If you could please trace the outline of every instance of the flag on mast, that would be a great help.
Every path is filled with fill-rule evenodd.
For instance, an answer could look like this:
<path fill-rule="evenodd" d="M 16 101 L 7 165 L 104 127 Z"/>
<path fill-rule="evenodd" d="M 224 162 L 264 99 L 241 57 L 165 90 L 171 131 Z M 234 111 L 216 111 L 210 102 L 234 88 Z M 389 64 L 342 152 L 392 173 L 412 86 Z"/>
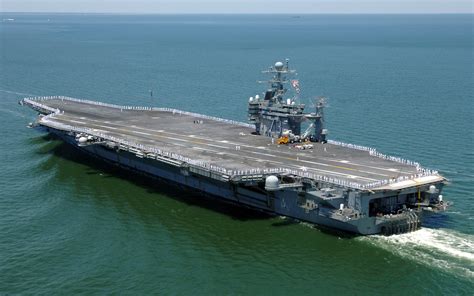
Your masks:
<path fill-rule="evenodd" d="M 300 92 L 299 80 L 291 80 L 291 84 L 292 86 L 295 90 L 298 95 Z"/>

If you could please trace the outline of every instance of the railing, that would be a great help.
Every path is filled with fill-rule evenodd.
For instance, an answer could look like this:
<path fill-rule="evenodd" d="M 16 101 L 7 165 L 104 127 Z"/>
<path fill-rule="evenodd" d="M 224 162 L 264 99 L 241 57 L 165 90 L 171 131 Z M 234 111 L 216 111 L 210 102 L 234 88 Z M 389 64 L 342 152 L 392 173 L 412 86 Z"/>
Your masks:
<path fill-rule="evenodd" d="M 238 170 L 232 170 L 209 163 L 204 161 L 192 159 L 176 153 L 163 150 L 156 147 L 141 144 L 106 134 L 87 128 L 72 126 L 50 120 L 54 118 L 57 114 L 61 114 L 60 109 L 55 109 L 40 103 L 41 101 L 53 99 L 59 99 L 79 102 L 98 105 L 107 107 L 131 110 L 154 110 L 172 112 L 213 120 L 221 121 L 233 124 L 246 125 L 246 124 L 210 116 L 203 115 L 169 108 L 161 108 L 122 106 L 58 96 L 46 97 L 26 98 L 21 101 L 35 108 L 51 111 L 51 114 L 45 116 L 40 119 L 41 123 L 52 128 L 61 130 L 87 134 L 103 140 L 111 141 L 132 149 L 137 149 L 144 154 L 156 154 L 155 158 L 162 157 L 188 164 L 212 172 L 238 179 L 253 175 L 262 175 L 262 178 L 269 175 L 288 174 L 321 182 L 333 184 L 342 187 L 364 190 L 375 188 L 407 180 L 439 174 L 439 172 L 422 168 L 418 163 L 409 161 L 401 158 L 384 155 L 372 148 L 329 140 L 328 142 L 332 144 L 359 150 L 367 151 L 374 156 L 405 164 L 416 166 L 418 173 L 412 175 L 399 177 L 362 184 L 344 179 L 334 178 L 316 174 L 301 170 L 294 170 L 286 168 L 253 168 Z"/>

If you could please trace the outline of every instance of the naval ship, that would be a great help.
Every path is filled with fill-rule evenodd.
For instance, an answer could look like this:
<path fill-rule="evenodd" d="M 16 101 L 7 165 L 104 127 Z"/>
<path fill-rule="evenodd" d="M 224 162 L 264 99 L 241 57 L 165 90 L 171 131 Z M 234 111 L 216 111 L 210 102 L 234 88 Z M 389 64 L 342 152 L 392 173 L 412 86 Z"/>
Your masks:
<path fill-rule="evenodd" d="M 248 99 L 248 123 L 168 108 L 125 106 L 61 96 L 23 98 L 19 103 L 33 109 L 40 114 L 30 126 L 54 135 L 80 150 L 109 163 L 201 193 L 196 196 L 212 196 L 224 201 L 329 228 L 363 235 L 380 234 L 388 235 L 409 232 L 418 229 L 424 216 L 446 210 L 447 204 L 440 193 L 447 180 L 436 171 L 422 167 L 419 163 L 381 153 L 373 148 L 329 140 L 324 118 L 325 98 L 319 98 L 307 113 L 299 97 L 299 81 L 294 79 L 295 70 L 290 69 L 287 61 L 276 63 L 263 72 L 270 77 L 265 91 Z"/>

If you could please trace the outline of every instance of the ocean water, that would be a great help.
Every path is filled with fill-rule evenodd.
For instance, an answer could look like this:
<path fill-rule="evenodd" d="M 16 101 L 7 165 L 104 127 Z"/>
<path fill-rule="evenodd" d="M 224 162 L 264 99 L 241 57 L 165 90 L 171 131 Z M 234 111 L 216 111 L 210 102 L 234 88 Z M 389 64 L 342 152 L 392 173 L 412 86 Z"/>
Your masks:
<path fill-rule="evenodd" d="M 341 294 L 372 295 L 389 294 L 472 295 L 474 278 L 473 183 L 474 179 L 473 106 L 473 15 L 141 15 L 23 14 L 3 14 L 0 26 L 0 157 L 0 294 L 151 294 L 174 295 L 243 294 L 260 295 Z M 272 217 L 202 199 L 198 196 L 113 169 L 77 153 L 60 142 L 24 127 L 36 117 L 33 111 L 17 105 L 18 99 L 33 95 L 63 95 L 122 104 L 165 106 L 245 121 L 247 98 L 262 91 L 260 71 L 286 57 L 298 71 L 303 101 L 309 105 L 317 95 L 328 96 L 327 123 L 332 139 L 375 147 L 381 152 L 418 161 L 427 167 L 437 169 L 451 181 L 444 191 L 445 199 L 454 203 L 447 213 L 429 219 L 418 232 L 395 236 L 349 237 L 278 217 Z"/>

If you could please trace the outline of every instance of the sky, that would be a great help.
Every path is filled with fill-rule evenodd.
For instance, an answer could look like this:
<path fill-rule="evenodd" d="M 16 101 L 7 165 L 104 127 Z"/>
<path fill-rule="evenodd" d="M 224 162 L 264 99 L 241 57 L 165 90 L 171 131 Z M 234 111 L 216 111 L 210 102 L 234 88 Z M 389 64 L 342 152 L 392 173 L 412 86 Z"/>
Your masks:
<path fill-rule="evenodd" d="M 202 0 L 84 0 L 0 0 L 0 12 L 46 12 L 103 13 L 223 13 L 473 13 L 473 0 Z"/>

